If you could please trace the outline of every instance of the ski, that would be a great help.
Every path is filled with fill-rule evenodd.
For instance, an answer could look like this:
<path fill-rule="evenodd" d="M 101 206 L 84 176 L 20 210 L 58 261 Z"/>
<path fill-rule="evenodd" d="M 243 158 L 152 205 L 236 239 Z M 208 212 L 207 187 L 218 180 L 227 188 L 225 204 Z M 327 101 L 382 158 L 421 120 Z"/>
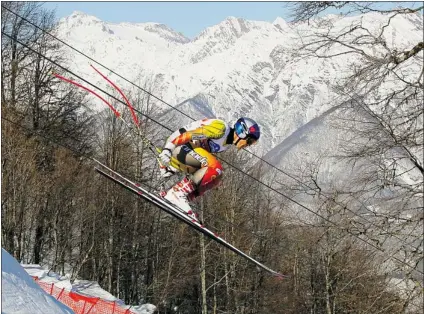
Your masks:
<path fill-rule="evenodd" d="M 95 167 L 95 169 L 98 173 L 107 178 L 120 185 L 134 194 L 150 202 L 162 210 L 188 225 L 199 232 L 237 254 L 252 262 L 262 269 L 266 271 L 273 276 L 281 279 L 288 277 L 275 271 L 258 261 L 241 251 L 219 236 L 219 235 L 205 227 L 203 224 L 196 220 L 191 218 L 183 211 L 158 195 L 155 194 L 148 191 L 139 184 L 130 180 L 98 161 L 94 159 L 100 167 Z"/>
<path fill-rule="evenodd" d="M 144 189 L 140 189 L 140 184 L 136 183 L 132 181 L 115 171 L 111 169 L 99 161 L 95 159 L 92 159 L 114 176 L 116 176 L 121 180 L 125 181 L 125 183 L 134 186 L 142 192 L 146 191 L 148 193 L 155 195 L 154 193 L 149 192 Z M 184 215 L 188 218 L 193 222 L 197 222 L 200 226 L 203 226 L 203 224 L 200 220 L 196 219 L 194 219 L 185 212 L 178 207 L 171 203 L 167 200 L 161 197 L 160 198 L 161 200 L 165 202 L 176 210 Z M 95 168 L 98 173 L 101 170 L 99 169 Z"/>

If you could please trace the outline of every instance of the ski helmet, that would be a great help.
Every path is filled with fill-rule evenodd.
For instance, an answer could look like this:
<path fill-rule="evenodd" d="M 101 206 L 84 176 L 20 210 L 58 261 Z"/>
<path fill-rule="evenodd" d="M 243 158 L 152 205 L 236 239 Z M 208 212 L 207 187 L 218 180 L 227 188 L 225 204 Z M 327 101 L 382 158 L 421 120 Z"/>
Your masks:
<path fill-rule="evenodd" d="M 240 117 L 236 122 L 234 126 L 234 128 L 235 132 L 240 139 L 247 139 L 249 144 L 249 145 L 253 143 L 259 139 L 260 135 L 260 129 L 258 124 L 253 120 L 249 118 L 244 117 Z M 249 143 L 249 139 L 253 139 L 255 141 L 250 143 Z"/>

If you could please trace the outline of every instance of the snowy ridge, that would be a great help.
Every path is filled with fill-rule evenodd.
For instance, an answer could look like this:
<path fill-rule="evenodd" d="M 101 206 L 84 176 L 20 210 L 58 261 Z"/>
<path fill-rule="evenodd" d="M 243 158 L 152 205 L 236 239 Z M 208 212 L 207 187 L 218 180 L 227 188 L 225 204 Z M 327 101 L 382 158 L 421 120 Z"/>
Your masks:
<path fill-rule="evenodd" d="M 345 29 L 360 21 L 364 26 L 375 30 L 387 23 L 388 16 L 376 13 L 344 18 L 336 15 L 318 19 L 310 25 L 306 23 L 290 24 L 279 17 L 272 23 L 230 17 L 218 24 L 205 29 L 198 37 L 191 41 L 164 25 L 149 23 L 134 24 L 130 23 L 113 24 L 100 21 L 94 17 L 75 12 L 70 16 L 61 20 L 59 32 L 60 38 L 130 80 L 140 82 L 146 81 L 154 82 L 151 92 L 171 105 L 181 104 L 200 95 L 207 101 L 201 109 L 210 108 L 214 116 L 234 121 L 241 115 L 254 118 L 261 125 L 263 132 L 261 141 L 252 149 L 266 153 L 299 128 L 323 114 L 336 103 L 331 85 L 340 81 L 346 73 L 345 69 L 356 60 L 350 56 L 341 57 L 336 60 L 304 58 L 300 60 L 296 59 L 299 34 L 306 35 L 328 23 L 334 24 L 335 30 Z M 386 29 L 385 38 L 389 47 L 396 47 L 399 51 L 410 48 L 422 39 L 423 19 L 420 14 L 412 15 L 399 15 L 391 20 L 391 25 Z M 66 48 L 70 58 L 69 68 L 92 82 L 104 87 L 104 82 L 91 71 L 88 59 Z M 135 88 L 113 75 L 112 79 L 126 90 Z M 183 116 L 175 111 L 174 121 L 183 120 Z M 154 105 L 168 111 L 167 106 L 158 101 Z M 105 106 L 96 101 L 92 105 L 103 110 Z M 194 112 L 196 108 L 187 111 Z"/>

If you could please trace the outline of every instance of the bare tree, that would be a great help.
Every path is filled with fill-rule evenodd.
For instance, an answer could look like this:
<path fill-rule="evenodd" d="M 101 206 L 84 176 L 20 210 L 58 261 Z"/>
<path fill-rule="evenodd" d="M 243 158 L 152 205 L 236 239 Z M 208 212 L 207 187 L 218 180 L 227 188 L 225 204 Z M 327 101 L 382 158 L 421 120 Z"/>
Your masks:
<path fill-rule="evenodd" d="M 339 81 L 331 86 L 335 96 L 339 96 L 338 122 L 332 125 L 348 134 L 341 146 L 340 152 L 332 155 L 351 167 L 352 173 L 348 183 L 337 192 L 344 196 L 334 200 L 343 202 L 352 221 L 348 229 L 386 251 L 386 260 L 395 257 L 398 262 L 390 261 L 392 275 L 397 272 L 406 280 L 413 277 L 422 279 L 422 267 L 413 268 L 404 266 L 422 263 L 422 235 L 416 230 L 422 230 L 423 186 L 423 91 L 423 71 L 422 12 L 423 7 L 381 10 L 378 3 L 362 2 L 306 2 L 291 4 L 294 21 L 301 30 L 297 49 L 299 58 L 317 59 L 325 64 L 342 61 Z M 422 30 L 404 38 L 396 38 L 396 27 L 400 22 Z M 318 17 L 329 8 L 337 8 L 340 16 Z M 306 21 L 310 24 L 308 28 L 302 27 Z M 416 294 L 412 288 L 410 295 Z"/>
<path fill-rule="evenodd" d="M 2 53 L 1 57 L 2 67 L 2 116 L 8 120 L 9 126 L 2 129 L 2 134 L 11 136 L 3 152 L 4 156 L 16 156 L 16 161 L 6 158 L 2 164 L 2 174 L 7 184 L 6 189 L 2 190 L 2 213 L 11 224 L 5 226 L 14 241 L 8 240 L 6 248 L 16 253 L 15 257 L 38 263 L 43 260 L 43 256 L 50 247 L 52 238 L 57 247 L 61 241 L 56 229 L 52 230 L 51 226 L 57 226 L 53 220 L 59 217 L 59 208 L 70 210 L 72 202 L 72 192 L 60 194 L 60 174 L 63 167 L 73 169 L 73 165 L 80 164 L 78 153 L 89 153 L 91 131 L 89 123 L 90 118 L 78 111 L 83 105 L 83 97 L 74 90 L 67 88 L 60 88 L 50 75 L 55 63 L 64 61 L 53 39 L 29 23 L 39 24 L 42 29 L 54 32 L 55 27 L 53 12 L 43 9 L 39 3 L 23 2 L 3 2 L 2 7 Z M 74 155 L 63 158 L 57 149 L 58 142 L 74 150 Z M 18 199 L 11 197 L 15 192 L 20 179 L 27 192 L 20 190 Z M 22 166 L 17 167 L 15 163 L 27 159 L 27 169 L 22 173 Z M 24 228 L 16 228 L 16 223 L 25 224 L 26 220 L 31 223 Z M 25 154 L 21 149 L 29 144 L 34 146 Z M 69 199 L 58 200 L 57 195 L 69 196 Z M 22 136 L 28 140 L 28 144 L 22 146 Z M 65 200 L 71 202 L 61 207 Z M 29 174 L 32 180 L 25 179 Z M 19 207 L 18 217 L 16 211 Z"/>

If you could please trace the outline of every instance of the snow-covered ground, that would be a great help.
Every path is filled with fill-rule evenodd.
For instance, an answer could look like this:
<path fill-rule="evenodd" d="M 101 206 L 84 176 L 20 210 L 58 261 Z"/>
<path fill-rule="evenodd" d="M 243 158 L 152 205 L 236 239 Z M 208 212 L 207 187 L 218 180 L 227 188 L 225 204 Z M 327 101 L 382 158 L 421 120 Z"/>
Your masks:
<path fill-rule="evenodd" d="M 141 314 L 152 314 L 157 308 L 151 304 L 146 304 L 135 306 L 126 305 L 120 300 L 100 287 L 97 282 L 82 280 L 75 280 L 72 285 L 67 276 L 61 276 L 45 269 L 39 265 L 27 264 L 20 265 L 8 252 L 2 249 L 2 287 L 1 291 L 2 299 L 2 314 L 12 313 L 15 314 L 51 314 L 74 313 L 73 311 L 50 295 L 46 293 L 32 277 L 38 277 L 39 282 L 43 284 L 54 284 L 55 288 L 63 289 L 89 297 L 96 297 L 106 301 L 115 302 L 120 308 L 129 309 L 132 313 Z"/>
<path fill-rule="evenodd" d="M 59 314 L 63 313 L 69 314 L 74 312 L 66 306 L 58 301 L 53 297 L 44 292 L 37 283 L 33 280 L 19 263 L 6 251 L 2 249 L 1 257 L 2 265 L 2 286 L 1 293 L 2 307 L 1 314 L 39 314 Z"/>

